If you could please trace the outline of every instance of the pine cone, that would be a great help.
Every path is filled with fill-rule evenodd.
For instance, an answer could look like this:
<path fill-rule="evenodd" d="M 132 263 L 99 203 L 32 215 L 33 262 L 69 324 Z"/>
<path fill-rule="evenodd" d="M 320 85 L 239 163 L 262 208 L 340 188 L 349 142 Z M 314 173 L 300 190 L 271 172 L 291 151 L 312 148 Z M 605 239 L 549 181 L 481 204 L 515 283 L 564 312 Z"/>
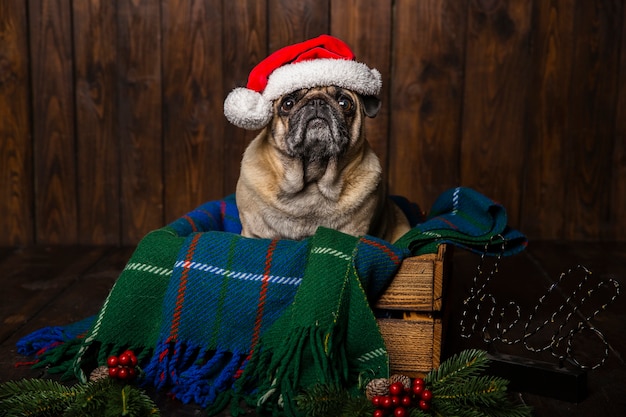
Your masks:
<path fill-rule="evenodd" d="M 101 379 L 108 378 L 109 376 L 109 368 L 106 366 L 101 366 L 99 367 L 94 369 L 91 373 L 89 377 L 90 382 L 95 382 Z"/>
<path fill-rule="evenodd" d="M 396 382 L 401 382 L 405 389 L 410 389 L 411 387 L 411 378 L 405 375 L 398 374 L 394 374 L 389 378 L 390 384 L 390 385 Z"/>
<path fill-rule="evenodd" d="M 366 397 L 370 400 L 376 396 L 384 396 L 389 394 L 389 387 L 390 383 L 388 378 L 378 378 L 372 380 L 367 384 L 366 389 Z"/>

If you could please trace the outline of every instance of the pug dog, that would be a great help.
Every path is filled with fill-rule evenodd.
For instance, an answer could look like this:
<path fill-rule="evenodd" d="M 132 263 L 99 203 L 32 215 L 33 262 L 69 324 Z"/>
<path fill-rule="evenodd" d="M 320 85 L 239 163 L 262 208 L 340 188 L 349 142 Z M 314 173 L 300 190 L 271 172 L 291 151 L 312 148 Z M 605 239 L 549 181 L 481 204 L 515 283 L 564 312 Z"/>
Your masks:
<path fill-rule="evenodd" d="M 249 237 L 299 240 L 313 235 L 319 226 L 335 229 L 354 236 L 369 234 L 393 242 L 409 230 L 408 220 L 399 208 L 388 198 L 379 160 L 366 139 L 364 121 L 365 117 L 374 117 L 380 109 L 380 102 L 376 97 L 358 94 L 348 89 L 330 85 L 301 89 L 285 94 L 273 101 L 271 120 L 245 150 L 236 191 L 236 200 L 242 225 L 242 235 Z"/>

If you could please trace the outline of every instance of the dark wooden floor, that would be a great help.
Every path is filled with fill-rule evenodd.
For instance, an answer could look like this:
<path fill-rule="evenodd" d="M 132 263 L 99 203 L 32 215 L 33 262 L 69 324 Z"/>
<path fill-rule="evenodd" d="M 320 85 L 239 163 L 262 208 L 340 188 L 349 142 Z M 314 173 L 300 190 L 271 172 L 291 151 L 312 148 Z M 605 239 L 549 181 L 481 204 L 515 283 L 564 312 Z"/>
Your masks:
<path fill-rule="evenodd" d="M 132 248 L 88 247 L 37 247 L 25 249 L 0 249 L 0 381 L 31 377 L 47 376 L 41 371 L 13 365 L 26 359 L 16 354 L 15 343 L 21 336 L 44 326 L 65 324 L 96 313 L 110 288 L 132 252 Z M 486 289 L 495 299 L 499 307 L 515 301 L 519 306 L 522 318 L 529 316 L 538 300 L 565 271 L 580 264 L 591 270 L 593 283 L 579 292 L 588 298 L 581 309 L 573 313 L 562 334 L 580 322 L 608 299 L 610 292 L 604 289 L 589 294 L 588 290 L 598 281 L 613 279 L 626 288 L 626 243 L 531 242 L 528 250 L 519 255 L 502 260 L 493 281 Z M 626 416 L 626 301 L 623 293 L 616 301 L 589 323 L 602 333 L 608 343 L 608 356 L 603 366 L 587 372 L 587 395 L 578 403 L 559 400 L 541 394 L 513 393 L 516 398 L 534 407 L 536 416 Z M 467 347 L 484 348 L 495 354 L 503 353 L 556 366 L 559 362 L 547 353 L 532 353 L 519 344 L 509 345 L 499 342 L 486 343 L 477 335 L 465 339 L 460 336 L 464 305 L 462 301 L 469 293 L 479 260 L 478 256 L 456 249 L 449 283 L 446 289 L 446 323 L 444 357 Z M 597 333 L 585 329 L 573 340 L 572 347 L 575 358 L 590 364 L 602 357 L 605 347 Z M 581 276 L 572 276 L 551 293 L 537 311 L 533 324 L 548 318 L 573 292 L 572 282 Z M 182 405 L 158 394 L 157 401 L 164 416 L 185 416 L 204 415 L 198 407 Z M 559 328 L 552 327 L 539 332 L 528 343 L 537 347 Z M 484 322 L 488 316 L 490 298 L 485 298 L 478 322 Z M 565 385 L 553 384 L 550 394 L 569 394 Z M 571 309 L 566 305 L 560 314 L 554 317 L 557 324 Z M 540 386 L 545 377 L 537 375 L 537 384 L 528 386 L 528 392 Z M 493 321 L 488 330 L 490 337 L 495 336 Z M 572 366 L 566 361 L 563 369 L 571 370 Z M 579 295 L 572 300 L 582 301 Z M 566 346 L 565 340 L 559 347 Z"/>

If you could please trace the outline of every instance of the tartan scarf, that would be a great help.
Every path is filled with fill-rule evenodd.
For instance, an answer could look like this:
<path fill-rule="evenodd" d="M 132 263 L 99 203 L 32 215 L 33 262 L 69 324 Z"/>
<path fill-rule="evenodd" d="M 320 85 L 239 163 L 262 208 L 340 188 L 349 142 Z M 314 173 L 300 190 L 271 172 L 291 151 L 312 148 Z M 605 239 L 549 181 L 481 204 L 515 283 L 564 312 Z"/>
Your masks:
<path fill-rule="evenodd" d="M 360 375 L 385 376 L 388 371 L 386 350 L 368 303 L 376 299 L 396 271 L 402 259 L 410 254 L 434 251 L 441 242 L 453 243 L 478 252 L 493 250 L 506 255 L 522 250 L 526 243 L 524 236 L 507 226 L 504 208 L 470 189 L 459 188 L 443 194 L 433 207 L 435 214 L 416 226 L 395 245 L 369 236 L 355 238 L 323 227 L 311 238 L 302 241 L 251 239 L 239 235 L 241 229 L 234 196 L 202 205 L 164 228 L 148 233 L 140 243 L 96 316 L 74 325 L 42 329 L 22 339 L 17 346 L 21 354 L 38 354 L 40 361 L 37 366 L 50 366 L 49 372 L 58 371 L 85 381 L 87 371 L 105 363 L 108 356 L 129 349 L 134 350 L 145 372 L 144 383 L 168 390 L 183 402 L 194 402 L 217 411 L 232 402 L 235 407 L 239 399 L 277 414 L 297 415 L 292 399 L 302 389 L 316 382 L 338 383 L 356 390 Z M 407 213 L 419 213 L 419 208 L 397 197 L 395 202 Z"/>

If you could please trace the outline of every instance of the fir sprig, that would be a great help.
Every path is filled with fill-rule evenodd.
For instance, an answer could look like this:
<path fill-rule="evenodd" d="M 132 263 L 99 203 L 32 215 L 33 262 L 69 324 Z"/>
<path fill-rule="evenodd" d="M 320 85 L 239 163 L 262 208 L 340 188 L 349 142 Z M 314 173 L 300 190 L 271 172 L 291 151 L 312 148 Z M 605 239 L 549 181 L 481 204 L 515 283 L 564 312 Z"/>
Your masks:
<path fill-rule="evenodd" d="M 77 397 L 78 393 L 76 388 L 65 386 L 55 381 L 38 379 L 26 379 L 16 382 L 10 381 L 0 385 L 0 416 L 13 416 L 24 415 L 41 416 L 56 415 L 63 411 Z"/>
<path fill-rule="evenodd" d="M 483 374 L 488 365 L 488 359 L 485 351 L 477 350 L 466 350 L 444 361 L 439 368 L 431 371 L 424 379 L 428 387 L 433 392 L 431 408 L 426 411 L 414 406 L 408 412 L 409 417 L 451 416 L 466 417 L 529 417 L 531 409 L 527 406 L 511 402 L 507 394 L 508 380 Z M 374 409 L 371 402 L 363 396 L 355 397 L 348 394 L 346 390 L 336 386 L 317 385 L 298 396 L 298 408 L 308 417 L 334 417 L 371 416 Z"/>
<path fill-rule="evenodd" d="M 90 382 L 86 384 L 79 384 L 69 387 L 54 381 L 41 379 L 26 379 L 18 381 L 11 381 L 0 384 L 0 417 L 28 416 L 37 417 L 49 417 L 61 415 L 65 417 L 91 416 L 96 417 L 130 416 L 128 417 L 159 416 L 159 411 L 154 402 L 142 391 L 134 386 L 121 384 L 108 378 L 104 378 L 95 382 Z"/>
<path fill-rule="evenodd" d="M 336 385 L 326 384 L 316 384 L 303 393 L 296 397 L 296 403 L 299 410 L 303 411 L 305 416 L 346 417 L 368 417 L 372 415 L 373 407 L 369 401 L 364 401 L 361 396 L 355 397 L 351 396 L 349 392 L 343 388 Z"/>
<path fill-rule="evenodd" d="M 412 408 L 409 413 L 409 417 L 430 417 L 430 414 L 426 413 L 426 412 L 418 408 Z"/>
<path fill-rule="evenodd" d="M 530 415 L 530 407 L 518 404 L 514 404 L 508 399 L 507 390 L 509 381 L 503 378 L 485 375 L 481 375 L 488 365 L 489 360 L 485 351 L 469 349 L 453 356 L 442 363 L 439 368 L 430 372 L 425 379 L 427 383 L 431 385 L 433 392 L 432 408 L 435 413 L 445 416 L 450 415 L 465 417 L 491 416 L 496 417 L 526 417 Z"/>
<path fill-rule="evenodd" d="M 431 371 L 425 378 L 426 383 L 431 385 L 435 389 L 450 384 L 461 383 L 467 379 L 481 374 L 487 368 L 489 360 L 485 351 L 473 349 L 469 349 L 452 356 L 441 364 L 438 368 Z"/>

